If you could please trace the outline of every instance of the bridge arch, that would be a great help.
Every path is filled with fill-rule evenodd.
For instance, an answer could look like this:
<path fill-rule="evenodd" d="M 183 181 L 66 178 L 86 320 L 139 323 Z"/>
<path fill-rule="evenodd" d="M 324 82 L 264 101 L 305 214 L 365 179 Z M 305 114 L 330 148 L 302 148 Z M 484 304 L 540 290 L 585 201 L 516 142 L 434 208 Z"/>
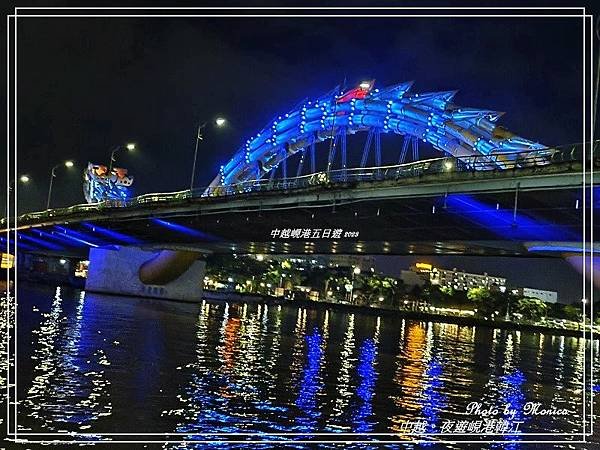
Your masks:
<path fill-rule="evenodd" d="M 451 102 L 458 91 L 411 93 L 412 82 L 406 82 L 380 89 L 375 89 L 375 83 L 372 79 L 344 93 L 338 87 L 317 99 L 300 103 L 297 107 L 277 118 L 246 142 L 221 169 L 210 185 L 209 189 L 262 179 L 269 173 L 272 178 L 278 166 L 297 153 L 302 152 L 300 166 L 304 163 L 305 156 L 310 159 L 311 169 L 315 173 L 315 144 L 331 139 L 326 171 L 331 168 L 338 145 L 341 153 L 341 169 L 346 171 L 346 136 L 360 132 L 368 132 L 361 160 L 361 167 L 364 167 L 373 145 L 376 165 L 381 163 L 380 133 L 392 133 L 404 136 L 404 141 L 398 161 L 403 163 L 410 146 L 416 159 L 418 141 L 427 142 L 444 155 L 457 157 L 480 156 L 490 156 L 490 163 L 503 167 L 503 159 L 497 155 L 509 155 L 518 152 L 543 149 L 548 147 L 513 134 L 496 123 L 503 113 L 490 110 L 460 107 Z M 287 169 L 283 169 L 286 178 Z"/>

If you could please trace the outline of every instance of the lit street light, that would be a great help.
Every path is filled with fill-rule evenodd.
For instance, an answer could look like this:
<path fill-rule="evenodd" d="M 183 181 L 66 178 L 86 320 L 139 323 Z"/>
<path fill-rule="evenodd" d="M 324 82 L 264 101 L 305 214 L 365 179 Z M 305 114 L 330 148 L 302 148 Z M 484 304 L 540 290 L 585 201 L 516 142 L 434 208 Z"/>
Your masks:
<path fill-rule="evenodd" d="M 48 193 L 46 209 L 49 209 L 50 207 L 51 196 L 53 184 L 53 180 L 56 176 L 55 172 L 57 168 L 64 164 L 64 166 L 68 168 L 72 168 L 74 165 L 73 161 L 69 160 L 62 163 L 60 163 L 52 167 L 50 181 Z"/>
<path fill-rule="evenodd" d="M 30 180 L 30 177 L 26 175 L 21 175 L 18 179 L 19 182 L 23 184 L 27 184 Z M 9 186 L 9 191 L 10 193 L 13 189 L 16 182 L 16 180 L 14 179 L 10 181 Z"/>
<path fill-rule="evenodd" d="M 123 145 L 119 145 L 112 150 L 110 158 L 109 169 L 109 174 L 112 172 L 113 162 L 116 162 L 115 155 L 117 152 L 123 149 Z M 135 143 L 128 143 L 125 145 L 125 149 L 129 151 L 133 151 L 137 148 L 136 147 Z"/>
<path fill-rule="evenodd" d="M 353 296 L 354 286 L 355 276 L 360 274 L 361 270 L 359 266 L 355 266 L 353 269 L 352 274 L 351 287 L 349 293 L 349 299 L 350 303 L 353 303 Z"/>
<path fill-rule="evenodd" d="M 190 184 L 190 193 L 193 192 L 196 167 L 197 155 L 198 151 L 199 141 L 203 140 L 202 130 L 207 126 L 208 122 L 202 122 L 198 127 L 197 132 L 197 136 L 193 161 L 191 177 Z M 217 117 L 214 122 L 215 126 L 220 128 L 225 126 L 227 122 L 226 118 L 221 117 Z"/>

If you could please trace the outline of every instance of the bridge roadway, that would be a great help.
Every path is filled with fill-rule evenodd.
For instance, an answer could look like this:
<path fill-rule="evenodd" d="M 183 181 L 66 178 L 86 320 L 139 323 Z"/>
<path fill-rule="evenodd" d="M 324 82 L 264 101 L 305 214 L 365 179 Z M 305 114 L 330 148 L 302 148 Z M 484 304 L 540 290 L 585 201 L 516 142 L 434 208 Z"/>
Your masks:
<path fill-rule="evenodd" d="M 224 253 L 355 254 L 445 254 L 522 256 L 557 255 L 551 250 L 581 247 L 583 225 L 584 183 L 590 186 L 589 173 L 584 176 L 581 161 L 568 161 L 504 170 L 460 171 L 451 169 L 460 162 L 455 159 L 442 158 L 426 162 L 412 163 L 411 176 L 390 176 L 401 172 L 398 167 L 362 169 L 360 173 L 344 172 L 343 177 L 322 173 L 294 179 L 253 182 L 250 192 L 217 191 L 211 196 L 192 196 L 189 191 L 166 194 L 149 194 L 139 197 L 125 207 L 103 203 L 28 214 L 19 217 L 16 226 L 19 242 L 38 252 L 48 253 L 83 254 L 90 247 L 133 245 L 148 249 L 166 249 Z M 423 170 L 444 163 L 449 170 Z"/>

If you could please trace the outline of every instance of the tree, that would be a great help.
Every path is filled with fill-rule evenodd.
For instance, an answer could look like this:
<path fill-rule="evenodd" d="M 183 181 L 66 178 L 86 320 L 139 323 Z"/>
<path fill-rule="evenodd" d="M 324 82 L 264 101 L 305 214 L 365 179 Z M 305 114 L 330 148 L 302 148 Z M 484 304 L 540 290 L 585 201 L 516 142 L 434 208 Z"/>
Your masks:
<path fill-rule="evenodd" d="M 542 301 L 536 298 L 522 298 L 517 300 L 515 306 L 515 311 L 523 315 L 526 320 L 537 321 L 546 315 L 548 310 L 548 306 Z"/>
<path fill-rule="evenodd" d="M 579 308 L 575 306 L 571 305 L 565 305 L 563 308 L 563 314 L 565 319 L 573 321 L 579 321 L 580 319 L 581 312 Z"/>
<path fill-rule="evenodd" d="M 375 274 L 370 274 L 366 277 L 356 277 L 361 280 L 357 283 L 355 281 L 355 290 L 357 294 L 357 299 L 363 304 L 367 305 L 375 303 L 381 305 L 392 306 L 399 307 L 401 289 L 397 280 L 393 278 Z M 384 300 L 379 301 L 380 298 Z"/>
<path fill-rule="evenodd" d="M 432 306 L 439 307 L 444 305 L 451 294 L 451 288 L 448 292 L 447 288 L 441 288 L 437 285 L 433 285 L 428 282 L 424 287 L 423 291 L 423 295 L 425 298 Z"/>
<path fill-rule="evenodd" d="M 478 287 L 476 288 L 472 288 L 467 291 L 467 297 L 473 304 L 477 310 L 477 315 L 482 316 L 489 317 L 495 310 L 495 305 L 490 290 L 482 287 Z"/>

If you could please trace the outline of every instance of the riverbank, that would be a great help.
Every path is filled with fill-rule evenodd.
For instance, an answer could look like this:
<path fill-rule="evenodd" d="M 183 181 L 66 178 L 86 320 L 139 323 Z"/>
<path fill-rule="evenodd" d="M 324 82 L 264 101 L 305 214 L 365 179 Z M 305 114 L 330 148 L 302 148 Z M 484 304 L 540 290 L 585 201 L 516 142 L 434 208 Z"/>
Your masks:
<path fill-rule="evenodd" d="M 320 310 L 334 310 L 349 313 L 358 313 L 372 315 L 403 318 L 420 321 L 428 321 L 442 323 L 450 323 L 465 326 L 478 326 L 482 327 L 535 332 L 565 336 L 582 337 L 598 339 L 600 334 L 586 329 L 585 336 L 583 329 L 579 330 L 553 327 L 543 325 L 502 321 L 493 321 L 480 318 L 437 314 L 429 312 L 366 306 L 351 305 L 324 301 L 298 300 L 290 300 L 282 298 L 263 295 L 212 291 L 204 291 L 203 298 L 208 301 L 223 302 L 246 302 L 287 305 Z"/>

